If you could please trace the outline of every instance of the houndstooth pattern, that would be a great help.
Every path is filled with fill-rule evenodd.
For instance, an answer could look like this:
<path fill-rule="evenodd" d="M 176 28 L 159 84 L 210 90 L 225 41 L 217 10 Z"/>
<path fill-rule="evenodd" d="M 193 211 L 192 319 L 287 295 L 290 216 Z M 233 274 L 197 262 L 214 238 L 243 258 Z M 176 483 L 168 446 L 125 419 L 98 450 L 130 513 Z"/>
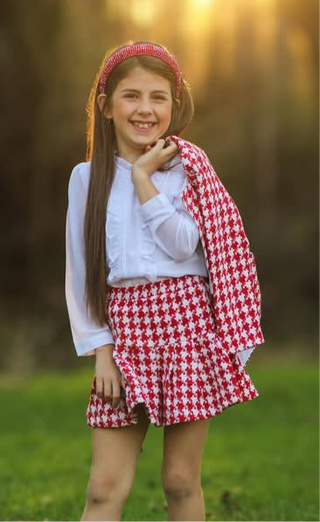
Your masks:
<path fill-rule="evenodd" d="M 210 289 L 213 295 L 214 311 L 217 332 L 224 347 L 231 355 L 265 342 L 260 325 L 261 315 L 261 296 L 255 260 L 245 233 L 240 213 L 234 201 L 225 188 L 213 168 L 207 156 L 203 150 L 195 145 L 176 136 L 170 136 L 169 139 L 177 144 L 184 169 L 187 173 L 189 182 L 182 196 L 184 203 L 197 224 L 209 275 Z"/>
<path fill-rule="evenodd" d="M 96 378 L 93 379 L 89 403 L 86 412 L 87 424 L 92 427 L 118 427 L 138 423 L 134 416 L 134 409 L 137 404 L 144 403 L 148 417 L 153 424 L 159 427 L 187 421 L 191 421 L 208 418 L 215 416 L 231 405 L 254 399 L 258 393 L 248 374 L 235 356 L 230 356 L 223 347 L 216 332 L 209 285 L 205 278 L 195 275 L 189 275 L 178 278 L 170 278 L 147 284 L 141 284 L 129 287 L 109 288 L 106 305 L 107 318 L 115 340 L 113 358 L 125 380 L 125 390 L 117 410 L 96 395 Z"/>

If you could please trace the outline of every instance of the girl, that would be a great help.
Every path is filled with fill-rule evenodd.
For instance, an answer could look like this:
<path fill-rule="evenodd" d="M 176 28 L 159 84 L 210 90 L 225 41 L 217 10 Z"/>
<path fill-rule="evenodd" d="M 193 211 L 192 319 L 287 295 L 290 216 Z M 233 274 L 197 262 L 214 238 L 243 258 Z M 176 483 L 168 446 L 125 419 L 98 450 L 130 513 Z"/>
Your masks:
<path fill-rule="evenodd" d="M 73 340 L 78 356 L 95 354 L 95 371 L 86 416 L 88 426 L 92 427 L 92 465 L 83 520 L 120 520 L 123 507 L 132 487 L 139 454 L 150 423 L 164 428 L 164 444 L 161 477 L 168 506 L 169 520 L 205 520 L 205 508 L 201 485 L 201 461 L 210 419 L 228 407 L 257 397 L 258 393 L 245 369 L 245 364 L 256 345 L 264 342 L 260 326 L 260 294 L 255 265 L 237 208 L 213 170 L 208 158 L 201 149 L 179 137 L 192 119 L 194 109 L 189 87 L 174 56 L 163 46 L 150 42 L 130 42 L 105 57 L 95 81 L 89 101 L 89 114 L 87 162 L 78 164 L 72 171 L 68 191 L 69 200 L 66 224 L 66 298 Z"/>

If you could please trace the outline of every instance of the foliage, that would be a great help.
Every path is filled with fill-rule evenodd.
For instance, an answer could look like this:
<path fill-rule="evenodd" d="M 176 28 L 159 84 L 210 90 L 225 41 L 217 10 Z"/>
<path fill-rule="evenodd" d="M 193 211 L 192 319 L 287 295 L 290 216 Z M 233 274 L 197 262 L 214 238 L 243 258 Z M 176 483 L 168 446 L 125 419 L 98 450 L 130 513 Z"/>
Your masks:
<path fill-rule="evenodd" d="M 248 403 L 233 406 L 215 418 L 211 419 L 209 432 L 205 447 L 202 470 L 202 483 L 206 507 L 206 520 L 319 520 L 318 502 L 318 377 L 316 364 L 298 364 L 287 359 L 285 364 L 248 364 L 248 370 L 260 394 L 258 398 Z M 1 410 L 0 475 L 0 520 L 79 520 L 84 507 L 86 487 L 91 463 L 91 434 L 84 417 L 93 373 L 87 370 L 81 372 L 40 374 L 24 380 L 20 377 L 3 379 L 0 392 Z M 144 443 L 144 451 L 140 456 L 134 485 L 123 513 L 122 520 L 167 520 L 166 504 L 160 478 L 163 430 L 151 425 Z"/>
<path fill-rule="evenodd" d="M 39 331 L 27 339 L 31 362 L 37 365 L 45 358 L 47 338 L 45 323 L 49 324 L 49 333 L 55 331 L 55 363 L 64 364 L 65 344 L 69 338 L 64 295 L 64 241 L 68 181 L 72 168 L 85 158 L 85 108 L 91 85 L 106 50 L 129 39 L 157 39 L 176 53 L 194 94 L 196 110 L 194 121 L 184 136 L 201 146 L 208 154 L 218 174 L 239 207 L 257 263 L 262 293 L 262 324 L 266 339 L 304 339 L 307 349 L 317 350 L 318 318 L 318 39 L 318 2 L 311 0 L 306 4 L 297 0 L 240 0 L 199 2 L 195 0 L 170 2 L 99 0 L 84 2 L 73 0 L 2 0 L 0 21 L 2 48 L 0 63 L 2 71 L 2 178 L 3 201 L 0 225 L 2 257 L 2 273 L 0 298 L 1 316 L 10 325 L 18 317 L 31 324 L 42 323 Z M 6 352 L 17 342 L 14 331 L 7 339 Z M 22 340 L 29 333 L 21 327 Z M 168 22 L 175 19 L 175 32 Z"/>

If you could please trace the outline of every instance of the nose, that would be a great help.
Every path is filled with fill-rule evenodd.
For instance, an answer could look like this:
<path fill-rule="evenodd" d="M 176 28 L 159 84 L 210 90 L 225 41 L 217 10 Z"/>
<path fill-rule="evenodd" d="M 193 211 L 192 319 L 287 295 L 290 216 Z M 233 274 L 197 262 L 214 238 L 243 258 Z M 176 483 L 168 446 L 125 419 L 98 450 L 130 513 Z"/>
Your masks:
<path fill-rule="evenodd" d="M 149 98 L 141 98 L 138 110 L 139 115 L 140 114 L 150 114 L 152 111 L 150 103 L 151 102 L 147 99 Z"/>

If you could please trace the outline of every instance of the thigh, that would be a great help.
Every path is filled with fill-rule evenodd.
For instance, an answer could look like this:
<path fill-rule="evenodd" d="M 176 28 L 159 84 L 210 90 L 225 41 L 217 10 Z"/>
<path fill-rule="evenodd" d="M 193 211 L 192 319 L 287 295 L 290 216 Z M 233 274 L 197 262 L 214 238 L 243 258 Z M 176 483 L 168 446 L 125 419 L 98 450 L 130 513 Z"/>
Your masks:
<path fill-rule="evenodd" d="M 134 478 L 136 466 L 141 448 L 150 423 L 145 412 L 144 405 L 139 404 L 136 408 L 138 415 L 138 424 L 116 428 L 92 428 L 92 464 L 89 485 L 89 490 L 92 489 L 96 492 L 102 489 L 117 490 L 122 489 L 124 494 L 130 491 Z"/>
<path fill-rule="evenodd" d="M 164 427 L 164 446 L 163 453 L 162 474 L 163 480 L 175 474 L 197 478 L 200 477 L 203 452 L 210 421 L 210 419 L 206 419 L 189 422 L 183 422 Z"/>

